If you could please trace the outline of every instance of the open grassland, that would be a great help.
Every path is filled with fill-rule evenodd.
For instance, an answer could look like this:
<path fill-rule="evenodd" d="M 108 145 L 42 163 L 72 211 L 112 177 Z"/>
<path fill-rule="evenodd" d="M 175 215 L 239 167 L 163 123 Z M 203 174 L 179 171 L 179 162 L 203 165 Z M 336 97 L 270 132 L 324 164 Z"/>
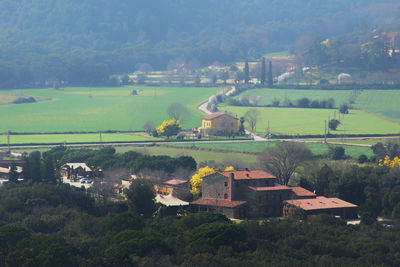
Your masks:
<path fill-rule="evenodd" d="M 335 99 L 335 106 L 339 106 L 344 103 L 349 103 L 350 99 L 354 101 L 353 108 L 362 109 L 377 115 L 396 122 L 400 122 L 400 90 L 322 90 L 307 90 L 285 89 L 274 89 L 267 88 L 261 89 L 248 90 L 241 94 L 244 96 L 261 96 L 260 105 L 270 105 L 274 99 L 280 100 L 281 106 L 285 99 L 289 99 L 293 102 L 300 98 L 306 97 L 312 100 L 321 100 L 331 98 Z"/>
<path fill-rule="evenodd" d="M 259 153 L 263 152 L 265 149 L 275 147 L 278 142 L 272 141 L 261 142 L 238 142 L 204 143 L 190 143 L 168 144 L 168 146 L 175 146 L 193 148 L 197 148 L 215 150 L 233 151 L 238 152 Z M 324 155 L 328 153 L 330 147 L 340 146 L 344 147 L 346 155 L 356 158 L 363 154 L 367 155 L 369 157 L 373 155 L 372 150 L 368 147 L 364 147 L 345 145 L 338 145 L 318 143 L 308 142 L 304 143 L 313 153 L 315 155 Z"/>
<path fill-rule="evenodd" d="M 39 144 L 58 143 L 62 144 L 75 143 L 81 143 L 104 142 L 123 142 L 146 141 L 150 141 L 159 140 L 162 138 L 155 138 L 151 136 L 143 135 L 139 134 L 121 133 L 103 133 L 99 134 L 92 133 L 88 134 L 49 134 L 27 135 L 10 135 L 10 144 Z M 5 145 L 7 142 L 7 135 L 0 135 L 0 145 Z"/>
<path fill-rule="evenodd" d="M 167 155 L 175 157 L 182 156 L 191 156 L 195 159 L 197 163 L 213 160 L 219 163 L 223 162 L 226 160 L 234 160 L 239 159 L 246 162 L 250 164 L 256 162 L 258 156 L 252 155 L 239 154 L 234 152 L 230 153 L 222 152 L 204 151 L 198 150 L 178 148 L 163 146 L 155 146 L 141 147 L 129 146 L 127 147 L 116 147 L 117 153 L 123 153 L 129 151 L 136 151 L 142 153 L 153 155 Z"/>
<path fill-rule="evenodd" d="M 213 94 L 221 90 L 221 88 L 164 87 L 151 87 L 128 86 L 120 87 L 89 88 L 85 87 L 63 88 L 57 91 L 52 89 L 39 89 L 23 90 L 24 94 L 36 97 L 50 98 L 52 100 L 26 104 L 0 105 L 0 131 L 4 133 L 8 128 L 15 132 L 59 132 L 82 131 L 127 130 L 141 130 L 144 123 L 148 120 L 152 120 L 156 126 L 169 117 L 166 112 L 169 105 L 175 103 L 180 103 L 186 106 L 189 110 L 188 118 L 183 121 L 183 128 L 192 128 L 200 125 L 203 114 L 197 109 L 198 105 L 205 101 Z M 1 91 L 1 95 L 15 95 L 15 90 Z M 138 95 L 129 95 L 133 89 L 138 91 Z"/>
<path fill-rule="evenodd" d="M 280 135 L 324 135 L 325 120 L 336 118 L 339 119 L 337 110 L 329 109 L 291 108 L 257 107 L 256 109 L 261 113 L 257 123 L 255 131 L 260 134 L 266 134 L 269 120 L 271 134 Z M 400 134 L 400 125 L 394 122 L 389 121 L 361 110 L 351 110 L 350 113 L 340 117 L 341 123 L 336 131 L 331 131 L 332 134 L 344 135 L 355 134 Z M 242 107 L 224 106 L 219 109 L 237 114 L 238 117 L 244 116 L 246 112 L 255 107 Z"/>

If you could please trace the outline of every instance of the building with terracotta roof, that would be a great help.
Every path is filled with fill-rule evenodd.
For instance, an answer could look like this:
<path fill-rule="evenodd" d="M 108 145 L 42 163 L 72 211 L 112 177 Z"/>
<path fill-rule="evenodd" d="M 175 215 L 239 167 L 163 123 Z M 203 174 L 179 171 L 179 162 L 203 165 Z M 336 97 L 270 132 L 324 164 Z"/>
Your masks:
<path fill-rule="evenodd" d="M 310 199 L 303 199 L 285 200 L 284 203 L 283 213 L 285 217 L 297 218 L 301 219 L 320 214 L 328 214 L 341 217 L 347 219 L 352 219 L 357 218 L 358 206 L 354 204 L 345 201 L 338 198 L 327 198 L 322 196 L 318 196 L 318 197 Z"/>
<path fill-rule="evenodd" d="M 202 126 L 198 128 L 200 134 L 205 135 L 235 135 L 238 131 L 238 119 L 233 114 L 219 112 L 217 113 L 210 114 L 202 118 Z"/>
<path fill-rule="evenodd" d="M 228 172 L 218 171 L 203 178 L 202 189 L 202 198 L 191 203 L 191 205 L 196 211 L 209 210 L 213 210 L 221 212 L 230 218 L 261 218 L 282 216 L 293 217 L 298 214 L 303 214 L 302 209 L 306 210 L 311 214 L 325 212 L 347 218 L 357 214 L 357 206 L 339 199 L 330 199 L 316 196 L 315 194 L 301 187 L 291 187 L 278 184 L 275 176 L 267 172 L 261 170 L 234 171 Z M 343 211 L 344 207 L 353 209 Z M 314 209 L 310 209 L 310 207 L 318 207 Z"/>
<path fill-rule="evenodd" d="M 284 186 L 277 184 L 277 178 L 273 175 L 267 172 L 260 170 L 237 171 L 227 172 L 218 171 L 213 174 L 203 177 L 202 190 L 202 199 L 190 203 L 198 210 L 216 210 L 224 213 L 227 217 L 234 218 L 258 218 L 276 216 L 282 215 L 282 201 L 286 199 L 291 199 L 292 195 L 292 191 L 290 187 Z"/>

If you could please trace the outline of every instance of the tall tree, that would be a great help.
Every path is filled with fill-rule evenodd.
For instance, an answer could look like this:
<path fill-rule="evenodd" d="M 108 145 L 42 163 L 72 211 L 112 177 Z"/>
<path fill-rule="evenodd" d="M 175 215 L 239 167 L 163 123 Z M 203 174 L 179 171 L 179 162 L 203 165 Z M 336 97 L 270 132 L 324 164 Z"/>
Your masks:
<path fill-rule="evenodd" d="M 9 177 L 9 181 L 12 182 L 17 183 L 18 181 L 19 175 L 17 171 L 17 167 L 14 161 L 11 163 Z"/>
<path fill-rule="evenodd" d="M 144 179 L 139 179 L 132 180 L 132 183 L 126 193 L 128 200 L 128 204 L 131 211 L 139 215 L 142 215 L 147 218 L 151 217 L 155 210 L 155 206 L 154 201 L 155 197 L 155 193 L 153 185 L 150 180 Z"/>
<path fill-rule="evenodd" d="M 273 174 L 278 178 L 278 182 L 284 185 L 288 185 L 289 181 L 293 174 L 300 165 L 303 162 L 312 158 L 312 153 L 304 144 L 295 142 L 284 142 L 276 144 L 276 147 L 267 149 L 261 154 L 260 159 L 260 163 L 262 167 Z"/>
<path fill-rule="evenodd" d="M 261 66 L 260 81 L 262 85 L 264 85 L 266 80 L 266 70 L 265 59 L 266 58 L 262 57 L 261 62 Z"/>
<path fill-rule="evenodd" d="M 43 162 L 42 165 L 42 176 L 43 180 L 47 182 L 56 183 L 56 178 L 54 162 L 52 155 L 50 154 L 45 157 Z"/>
<path fill-rule="evenodd" d="M 35 151 L 31 152 L 26 160 L 25 167 L 24 165 L 23 175 L 25 179 L 28 179 L 33 181 L 34 182 L 40 182 L 41 180 L 41 153 L 38 151 Z"/>
<path fill-rule="evenodd" d="M 188 114 L 188 109 L 181 104 L 179 103 L 176 103 L 172 104 L 168 107 L 167 112 L 171 119 L 179 120 L 181 122 L 185 119 Z"/>
<path fill-rule="evenodd" d="M 260 115 L 260 112 L 256 109 L 250 109 L 245 113 L 244 118 L 248 123 L 250 127 L 252 132 L 253 132 L 256 126 L 258 119 Z"/>
<path fill-rule="evenodd" d="M 272 67 L 272 63 L 273 62 L 269 61 L 268 74 L 268 86 L 271 87 L 273 86 L 273 80 Z"/>
<path fill-rule="evenodd" d="M 249 71 L 249 65 L 247 60 L 246 59 L 244 70 L 244 80 L 247 85 L 249 81 L 250 80 Z"/>

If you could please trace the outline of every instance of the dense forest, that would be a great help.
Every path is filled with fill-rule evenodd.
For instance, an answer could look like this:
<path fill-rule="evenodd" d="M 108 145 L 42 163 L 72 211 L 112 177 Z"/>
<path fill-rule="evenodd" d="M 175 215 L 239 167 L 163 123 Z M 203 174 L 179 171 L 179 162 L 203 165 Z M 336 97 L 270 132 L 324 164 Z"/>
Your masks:
<path fill-rule="evenodd" d="M 349 33 L 360 29 L 371 30 L 391 23 L 400 16 L 399 4 L 392 0 L 347 1 L 343 0 L 328 1 L 272 1 L 262 0 L 244 1 L 236 0 L 211 1 L 184 1 L 180 0 L 162 1 L 134 1 L 122 0 L 117 2 L 85 0 L 57 1 L 15 1 L 5 0 L 0 2 L 0 87 L 7 88 L 42 86 L 47 82 L 58 81 L 67 81 L 72 85 L 106 85 L 110 74 L 133 72 L 141 62 L 149 64 L 155 69 L 165 69 L 169 61 L 178 58 L 193 62 L 201 66 L 217 61 L 228 63 L 238 59 L 251 58 L 258 58 L 266 52 L 288 50 L 320 35 L 331 37 Z"/>
<path fill-rule="evenodd" d="M 400 232 L 399 165 L 400 148 L 395 144 L 379 144 L 372 147 L 375 154 L 373 161 L 385 158 L 385 162 L 394 157 L 396 164 L 370 164 L 339 167 L 331 164 L 320 166 L 314 162 L 300 173 L 300 185 L 316 191 L 318 195 L 336 196 L 360 205 L 361 225 L 346 225 L 346 221 L 326 215 L 321 215 L 305 221 L 286 219 L 232 222 L 221 214 L 211 212 L 191 213 L 190 209 L 174 211 L 152 201 L 155 195 L 152 183 L 147 179 L 135 179 L 129 189 L 124 191 L 127 201 L 105 201 L 97 196 L 106 193 L 100 188 L 87 190 L 60 183 L 55 171 L 65 162 L 83 161 L 92 166 L 101 166 L 106 171 L 117 172 L 122 166 L 138 173 L 144 168 L 154 168 L 158 166 L 167 173 L 181 167 L 193 170 L 195 162 L 190 158 L 150 157 L 134 152 L 119 154 L 112 148 L 104 148 L 99 150 L 55 148 L 41 155 L 37 150 L 26 156 L 27 163 L 24 169 L 24 182 L 14 179 L 0 187 L 0 265 L 5 266 L 246 266 L 335 266 L 395 266 L 399 265 Z M 377 215 L 389 218 L 390 225 L 376 222 Z M 105 175 L 104 182 L 111 178 Z"/>

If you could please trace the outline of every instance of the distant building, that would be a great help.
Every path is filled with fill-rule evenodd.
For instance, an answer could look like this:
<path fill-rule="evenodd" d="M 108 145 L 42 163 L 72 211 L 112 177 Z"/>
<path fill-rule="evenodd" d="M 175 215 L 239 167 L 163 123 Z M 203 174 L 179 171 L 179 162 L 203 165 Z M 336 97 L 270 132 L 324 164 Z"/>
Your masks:
<path fill-rule="evenodd" d="M 202 118 L 202 126 L 198 129 L 201 135 L 235 135 L 238 131 L 238 119 L 233 115 L 227 113 L 217 112 L 219 113 L 214 113 L 206 116 Z"/>
<path fill-rule="evenodd" d="M 297 202 L 287 202 L 290 201 L 297 201 L 314 202 L 319 198 L 313 193 L 301 187 L 296 187 L 284 186 L 277 183 L 277 178 L 273 175 L 267 172 L 260 170 L 237 171 L 227 172 L 218 171 L 210 175 L 203 177 L 202 190 L 202 198 L 191 203 L 194 210 L 199 211 L 215 210 L 220 212 L 231 218 L 258 218 L 275 217 L 292 214 L 296 213 L 295 207 Z M 354 213 L 357 214 L 357 210 L 347 211 L 347 210 L 339 214 L 339 216 L 352 217 Z M 326 205 L 325 210 L 329 210 L 333 214 L 337 214 L 332 209 L 338 208 L 331 205 Z M 338 199 L 335 201 L 344 205 L 344 201 Z M 353 207 L 357 208 L 357 206 L 350 203 L 347 203 Z M 289 208 L 288 204 L 290 204 L 295 208 Z M 314 212 L 323 212 L 320 210 Z"/>

